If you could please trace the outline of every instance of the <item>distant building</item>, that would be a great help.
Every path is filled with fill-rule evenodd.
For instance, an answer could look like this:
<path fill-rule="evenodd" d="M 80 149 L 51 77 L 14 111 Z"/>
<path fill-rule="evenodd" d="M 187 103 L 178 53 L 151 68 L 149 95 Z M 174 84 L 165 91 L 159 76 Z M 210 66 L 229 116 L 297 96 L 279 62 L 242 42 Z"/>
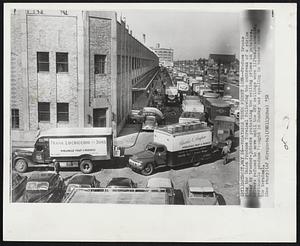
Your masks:
<path fill-rule="evenodd" d="M 159 68 L 159 61 L 157 55 L 133 37 L 129 32 L 124 21 L 118 22 L 116 12 L 96 11 L 62 11 L 40 10 L 16 10 L 11 13 L 11 99 L 12 141 L 32 140 L 39 129 L 46 129 L 56 127 L 112 127 L 115 136 L 120 132 L 132 107 L 132 84 L 145 74 Z"/>
<path fill-rule="evenodd" d="M 173 59 L 174 53 L 173 49 L 169 48 L 161 48 L 159 43 L 158 43 L 155 48 L 151 47 L 152 50 L 156 53 L 159 58 L 159 64 L 166 67 L 173 67 L 174 63 Z"/>

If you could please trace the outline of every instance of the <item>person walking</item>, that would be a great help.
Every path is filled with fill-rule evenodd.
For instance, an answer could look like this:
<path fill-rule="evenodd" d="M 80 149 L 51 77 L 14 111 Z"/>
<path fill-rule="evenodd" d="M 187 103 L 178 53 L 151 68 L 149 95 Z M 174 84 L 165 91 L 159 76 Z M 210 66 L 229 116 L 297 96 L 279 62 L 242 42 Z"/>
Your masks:
<path fill-rule="evenodd" d="M 227 141 L 222 149 L 223 160 L 223 164 L 225 165 L 227 164 L 230 150 Z"/>

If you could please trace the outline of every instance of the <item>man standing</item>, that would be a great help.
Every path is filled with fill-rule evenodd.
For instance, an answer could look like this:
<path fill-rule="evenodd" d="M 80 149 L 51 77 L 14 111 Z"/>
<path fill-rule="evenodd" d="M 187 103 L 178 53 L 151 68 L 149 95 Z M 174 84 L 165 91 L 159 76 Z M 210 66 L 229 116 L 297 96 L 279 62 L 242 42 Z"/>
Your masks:
<path fill-rule="evenodd" d="M 222 149 L 223 160 L 223 164 L 226 165 L 228 161 L 228 158 L 230 150 L 227 141 Z"/>

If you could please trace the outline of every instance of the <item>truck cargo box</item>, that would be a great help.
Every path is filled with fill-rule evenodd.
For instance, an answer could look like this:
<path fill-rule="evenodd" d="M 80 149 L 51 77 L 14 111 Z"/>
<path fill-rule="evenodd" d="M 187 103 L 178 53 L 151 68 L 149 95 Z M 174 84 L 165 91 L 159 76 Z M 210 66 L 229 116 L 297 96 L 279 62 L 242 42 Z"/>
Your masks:
<path fill-rule="evenodd" d="M 116 204 L 169 204 L 169 198 L 166 189 L 156 188 L 79 188 L 73 190 L 68 197 L 65 198 L 64 203 L 85 203 Z"/>
<path fill-rule="evenodd" d="M 207 146 L 212 144 L 212 128 L 203 126 L 201 123 L 188 122 L 183 124 L 176 124 L 170 125 L 160 128 L 154 130 L 154 142 L 165 145 L 168 151 L 173 152 L 200 147 Z"/>

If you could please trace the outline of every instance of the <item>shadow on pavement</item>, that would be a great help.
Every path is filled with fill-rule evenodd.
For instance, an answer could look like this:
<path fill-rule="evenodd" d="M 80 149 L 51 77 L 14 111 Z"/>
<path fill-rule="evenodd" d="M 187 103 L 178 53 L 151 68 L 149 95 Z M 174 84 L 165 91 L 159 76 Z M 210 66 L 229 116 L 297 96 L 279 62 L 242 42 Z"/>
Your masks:
<path fill-rule="evenodd" d="M 179 189 L 175 189 L 175 194 L 174 205 L 184 205 L 184 201 L 182 191 Z"/>
<path fill-rule="evenodd" d="M 224 198 L 221 194 L 217 193 L 216 194 L 217 200 L 219 205 L 226 205 L 225 199 Z"/>

